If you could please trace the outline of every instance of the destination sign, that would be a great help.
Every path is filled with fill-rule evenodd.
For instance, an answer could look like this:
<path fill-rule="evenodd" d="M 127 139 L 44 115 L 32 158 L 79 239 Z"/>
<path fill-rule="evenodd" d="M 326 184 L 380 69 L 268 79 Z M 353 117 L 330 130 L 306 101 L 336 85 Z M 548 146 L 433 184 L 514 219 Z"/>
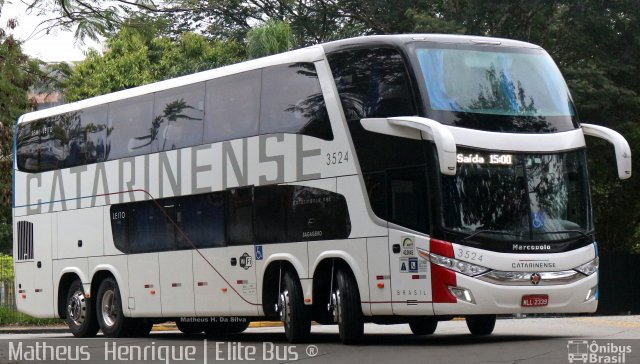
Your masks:
<path fill-rule="evenodd" d="M 509 154 L 491 154 L 485 155 L 477 153 L 471 153 L 467 154 L 459 153 L 457 156 L 457 163 L 464 164 L 481 164 L 504 165 L 512 165 L 514 160 L 513 155 Z"/>

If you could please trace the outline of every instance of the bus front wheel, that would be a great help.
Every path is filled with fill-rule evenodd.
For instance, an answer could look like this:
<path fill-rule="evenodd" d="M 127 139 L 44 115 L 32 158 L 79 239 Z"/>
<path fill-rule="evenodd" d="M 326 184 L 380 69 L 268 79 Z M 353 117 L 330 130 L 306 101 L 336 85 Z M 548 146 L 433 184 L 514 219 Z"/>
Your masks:
<path fill-rule="evenodd" d="M 291 343 L 297 343 L 305 341 L 308 337 L 310 333 L 311 322 L 308 308 L 304 305 L 302 288 L 296 275 L 290 271 L 285 271 L 283 275 L 282 287 L 278 299 L 278 309 L 281 321 L 283 322 L 287 339 Z"/>
<path fill-rule="evenodd" d="M 409 322 L 410 330 L 416 335 L 429 335 L 434 333 L 436 329 L 438 324 L 438 320 L 434 317 L 421 317 L 413 320 Z"/>
<path fill-rule="evenodd" d="M 333 317 L 333 321 L 338 324 L 340 340 L 344 344 L 352 344 L 357 342 L 362 336 L 364 332 L 364 321 L 361 308 L 359 293 L 355 279 L 351 273 L 343 269 L 336 270 L 336 277 L 331 294 L 330 309 Z"/>
<path fill-rule="evenodd" d="M 94 310 L 93 302 L 85 296 L 84 288 L 80 280 L 75 280 L 70 286 L 67 293 L 66 306 L 66 322 L 72 334 L 77 337 L 91 337 L 95 336 L 99 329 L 99 327 Z"/>
<path fill-rule="evenodd" d="M 473 335 L 488 335 L 492 333 L 494 329 L 496 321 L 496 315 L 473 315 L 466 317 L 466 323 L 468 328 Z"/>

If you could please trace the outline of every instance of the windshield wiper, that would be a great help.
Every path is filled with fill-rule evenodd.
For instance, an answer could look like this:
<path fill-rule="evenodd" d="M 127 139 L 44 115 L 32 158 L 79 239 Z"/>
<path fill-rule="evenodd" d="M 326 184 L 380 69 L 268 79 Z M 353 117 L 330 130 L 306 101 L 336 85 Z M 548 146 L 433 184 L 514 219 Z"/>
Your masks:
<path fill-rule="evenodd" d="M 507 236 L 520 236 L 520 234 L 501 231 L 487 230 L 478 230 L 460 240 L 464 242 L 478 235 L 483 234 L 493 234 Z"/>
<path fill-rule="evenodd" d="M 594 233 L 592 232 L 594 231 L 590 231 L 586 233 L 584 231 L 580 230 L 572 229 L 574 230 L 567 230 L 551 231 L 533 232 L 534 235 L 549 234 L 554 234 L 573 233 L 577 233 L 588 239 L 592 239 L 591 238 L 588 234 Z"/>

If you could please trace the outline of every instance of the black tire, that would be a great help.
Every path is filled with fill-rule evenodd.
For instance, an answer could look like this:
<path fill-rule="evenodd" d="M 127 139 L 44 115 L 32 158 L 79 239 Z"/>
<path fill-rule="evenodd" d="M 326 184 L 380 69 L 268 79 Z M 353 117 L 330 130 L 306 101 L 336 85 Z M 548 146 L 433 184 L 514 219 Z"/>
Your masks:
<path fill-rule="evenodd" d="M 115 338 L 135 336 L 136 332 L 136 319 L 131 319 L 124 316 L 121 298 L 118 285 L 114 278 L 109 277 L 104 279 L 100 284 L 97 295 L 96 308 L 96 315 L 100 328 L 105 336 L 111 338 Z"/>
<path fill-rule="evenodd" d="M 466 323 L 468 328 L 473 335 L 488 335 L 492 333 L 494 329 L 496 321 L 496 315 L 475 315 L 471 316 L 466 316 Z"/>
<path fill-rule="evenodd" d="M 227 333 L 232 334 L 236 334 L 244 332 L 249 326 L 250 322 L 248 320 L 244 322 L 236 322 L 228 323 L 226 330 L 227 330 Z"/>
<path fill-rule="evenodd" d="M 67 292 L 66 305 L 65 304 L 66 314 L 66 322 L 72 334 L 77 337 L 94 337 L 99 330 L 99 327 L 95 313 L 95 307 L 93 304 L 92 300 L 85 297 L 83 285 L 80 280 L 75 280 L 70 286 Z"/>
<path fill-rule="evenodd" d="M 153 321 L 148 319 L 127 319 L 135 321 L 131 324 L 130 332 L 130 336 L 135 337 L 147 337 L 150 333 L 152 329 L 153 325 Z"/>
<path fill-rule="evenodd" d="M 434 317 L 423 317 L 412 320 L 409 323 L 410 328 L 414 335 L 430 335 L 434 333 L 436 329 L 438 324 L 438 320 Z"/>
<path fill-rule="evenodd" d="M 205 324 L 204 324 L 200 322 L 187 322 L 179 320 L 177 320 L 176 323 L 177 328 L 184 334 L 187 335 L 192 335 L 199 334 L 203 332 L 205 328 Z"/>
<path fill-rule="evenodd" d="M 284 324 L 285 332 L 287 339 L 290 343 L 298 343 L 306 341 L 310 334 L 311 323 L 309 309 L 304 305 L 302 289 L 296 274 L 290 271 L 286 271 L 283 276 L 281 291 L 278 296 L 278 301 L 280 309 L 280 314 L 281 320 Z"/>
<path fill-rule="evenodd" d="M 237 334 L 242 332 L 246 330 L 250 323 L 248 320 L 245 322 L 232 322 L 228 323 L 224 322 L 214 322 L 206 324 L 204 328 L 205 333 L 209 336 L 217 337 L 228 334 Z"/>
<path fill-rule="evenodd" d="M 364 334 L 364 322 L 358 288 L 355 279 L 349 270 L 339 269 L 336 272 L 335 281 L 331 295 L 334 322 L 338 323 L 340 340 L 344 344 L 353 344 L 358 342 Z"/>

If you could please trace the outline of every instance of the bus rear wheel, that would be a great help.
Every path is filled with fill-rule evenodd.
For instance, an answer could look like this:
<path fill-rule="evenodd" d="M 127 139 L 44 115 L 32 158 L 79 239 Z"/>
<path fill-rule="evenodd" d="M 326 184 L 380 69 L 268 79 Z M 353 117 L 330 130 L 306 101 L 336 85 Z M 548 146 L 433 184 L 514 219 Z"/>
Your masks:
<path fill-rule="evenodd" d="M 438 320 L 434 317 L 420 317 L 409 322 L 410 330 L 416 335 L 429 335 L 434 333 L 436 329 L 438 324 Z"/>
<path fill-rule="evenodd" d="M 305 341 L 310 334 L 311 321 L 309 315 L 309 309 L 304 305 L 302 288 L 296 275 L 290 271 L 284 271 L 282 286 L 278 299 L 278 311 L 282 322 L 283 322 L 287 339 L 291 343 L 297 343 Z"/>
<path fill-rule="evenodd" d="M 80 280 L 75 280 L 70 286 L 67 293 L 66 306 L 66 322 L 72 334 L 77 337 L 91 337 L 95 336 L 99 329 L 99 327 L 96 316 L 94 312 L 94 306 L 92 301 L 86 297 L 83 286 Z"/>
<path fill-rule="evenodd" d="M 106 337 L 114 338 L 125 337 L 139 334 L 136 330 L 136 325 L 139 321 L 125 317 L 122 308 L 122 302 L 117 282 L 113 278 L 109 277 L 104 279 L 99 286 L 96 305 L 98 322 L 101 330 Z"/>
<path fill-rule="evenodd" d="M 473 315 L 466 317 L 466 323 L 468 328 L 473 335 L 488 335 L 492 333 L 494 329 L 496 321 L 496 315 Z"/>
<path fill-rule="evenodd" d="M 344 344 L 353 344 L 358 342 L 364 333 L 364 321 L 361 308 L 359 293 L 355 279 L 352 274 L 344 269 L 338 269 L 336 272 L 336 277 L 331 294 L 330 309 L 333 317 L 333 321 L 338 324 L 340 340 Z"/>

